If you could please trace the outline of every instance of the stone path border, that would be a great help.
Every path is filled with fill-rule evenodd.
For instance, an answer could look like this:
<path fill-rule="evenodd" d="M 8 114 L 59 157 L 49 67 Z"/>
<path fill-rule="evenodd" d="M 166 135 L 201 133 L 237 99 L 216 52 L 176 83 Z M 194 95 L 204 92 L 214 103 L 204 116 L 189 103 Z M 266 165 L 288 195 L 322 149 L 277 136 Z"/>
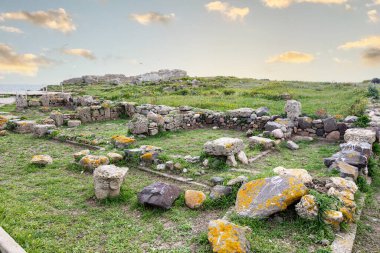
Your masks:
<path fill-rule="evenodd" d="M 0 252 L 3 253 L 26 253 L 26 251 L 9 235 L 1 226 L 0 229 Z"/>

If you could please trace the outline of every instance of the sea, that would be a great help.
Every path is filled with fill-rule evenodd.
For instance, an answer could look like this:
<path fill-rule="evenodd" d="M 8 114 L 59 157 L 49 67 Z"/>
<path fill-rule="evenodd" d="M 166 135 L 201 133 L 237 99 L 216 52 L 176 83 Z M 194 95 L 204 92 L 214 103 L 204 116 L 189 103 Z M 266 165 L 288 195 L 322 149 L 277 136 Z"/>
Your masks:
<path fill-rule="evenodd" d="M 0 84 L 0 93 L 3 92 L 15 92 L 32 91 L 37 91 L 46 86 L 47 85 L 37 84 Z"/>

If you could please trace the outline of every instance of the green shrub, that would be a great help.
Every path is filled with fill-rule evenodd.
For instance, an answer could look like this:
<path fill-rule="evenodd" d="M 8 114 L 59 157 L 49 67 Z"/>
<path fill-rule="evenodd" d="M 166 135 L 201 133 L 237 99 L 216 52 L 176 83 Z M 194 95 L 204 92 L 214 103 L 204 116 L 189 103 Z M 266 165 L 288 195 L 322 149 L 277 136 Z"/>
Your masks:
<path fill-rule="evenodd" d="M 368 184 L 366 179 L 362 176 L 359 176 L 356 183 L 360 191 L 365 193 L 370 192 L 371 188 L 369 184 Z"/>
<path fill-rule="evenodd" d="M 370 117 L 369 119 L 368 115 L 362 115 L 360 116 L 359 116 L 357 121 L 353 124 L 357 127 L 359 127 L 363 128 L 368 127 L 368 126 L 370 122 Z"/>
<path fill-rule="evenodd" d="M 379 92 L 377 88 L 373 85 L 371 85 L 368 87 L 368 91 L 367 95 L 372 98 L 377 99 L 379 98 Z"/>
<path fill-rule="evenodd" d="M 363 115 L 367 106 L 367 104 L 368 102 L 366 98 L 358 98 L 360 99 L 356 99 L 350 108 L 349 113 L 349 114 L 359 116 Z"/>
<path fill-rule="evenodd" d="M 236 93 L 236 91 L 231 89 L 227 89 L 229 90 L 223 90 L 223 94 L 227 96 L 230 95 L 232 95 Z"/>
<path fill-rule="evenodd" d="M 380 144 L 376 142 L 376 143 L 373 144 L 373 148 L 372 149 L 375 155 L 378 155 L 376 156 L 380 155 Z"/>
<path fill-rule="evenodd" d="M 15 122 L 9 121 L 8 121 L 5 128 L 6 130 L 13 131 L 16 127 L 17 126 Z"/>
<path fill-rule="evenodd" d="M 320 193 L 315 190 L 310 190 L 309 194 L 313 195 L 319 208 L 318 215 L 318 220 L 320 223 L 324 223 L 324 219 L 325 213 L 328 210 L 338 210 L 340 206 L 341 208 L 341 203 L 338 198 L 337 198 L 333 196 L 329 196 L 326 194 Z"/>
<path fill-rule="evenodd" d="M 208 159 L 208 166 L 210 169 L 217 170 L 226 170 L 228 169 L 228 165 L 226 163 L 226 158 L 224 157 L 219 157 L 211 156 L 207 154 L 204 152 L 202 152 L 200 156 L 201 161 Z"/>

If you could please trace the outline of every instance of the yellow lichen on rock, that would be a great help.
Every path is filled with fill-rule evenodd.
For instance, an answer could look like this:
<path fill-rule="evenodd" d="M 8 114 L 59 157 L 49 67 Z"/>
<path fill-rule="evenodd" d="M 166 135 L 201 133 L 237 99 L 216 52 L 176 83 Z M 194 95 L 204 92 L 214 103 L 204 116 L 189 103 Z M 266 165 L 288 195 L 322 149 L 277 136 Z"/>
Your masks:
<path fill-rule="evenodd" d="M 116 136 L 112 136 L 112 139 L 116 142 L 122 143 L 125 144 L 130 144 L 135 142 L 135 139 L 134 138 L 118 135 L 114 135 Z"/>
<path fill-rule="evenodd" d="M 249 207 L 249 206 L 252 201 L 259 193 L 261 189 L 261 188 L 265 183 L 265 179 L 260 179 L 252 181 L 251 181 L 243 185 L 238 192 L 236 202 L 236 210 L 239 211 L 243 210 Z"/>
<path fill-rule="evenodd" d="M 334 229 L 339 230 L 340 226 L 340 223 L 343 222 L 344 218 L 342 212 L 333 210 L 326 210 L 324 214 L 324 221 L 327 225 L 328 224 L 332 225 Z"/>
<path fill-rule="evenodd" d="M 151 152 L 147 152 L 149 153 L 146 153 L 140 156 L 141 159 L 146 160 L 152 160 L 153 158 L 153 154 Z"/>
<path fill-rule="evenodd" d="M 206 199 L 206 196 L 202 191 L 188 190 L 185 193 L 185 202 L 188 207 L 192 209 L 198 208 L 203 204 Z"/>
<path fill-rule="evenodd" d="M 8 120 L 6 117 L 0 115 L 0 130 L 7 124 Z"/>

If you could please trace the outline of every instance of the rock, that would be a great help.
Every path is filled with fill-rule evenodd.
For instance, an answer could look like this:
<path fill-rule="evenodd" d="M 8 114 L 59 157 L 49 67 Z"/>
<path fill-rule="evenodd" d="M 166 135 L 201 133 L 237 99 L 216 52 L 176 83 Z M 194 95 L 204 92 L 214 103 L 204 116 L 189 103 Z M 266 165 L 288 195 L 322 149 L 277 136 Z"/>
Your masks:
<path fill-rule="evenodd" d="M 220 177 L 213 177 L 210 179 L 211 183 L 215 186 L 216 185 L 222 185 L 224 181 L 224 178 Z"/>
<path fill-rule="evenodd" d="M 116 148 L 120 148 L 121 149 L 129 147 L 131 145 L 137 141 L 134 138 L 121 135 L 114 135 L 116 136 L 112 136 L 112 140 Z"/>
<path fill-rule="evenodd" d="M 156 170 L 165 170 L 166 166 L 165 164 L 159 164 L 156 166 Z"/>
<path fill-rule="evenodd" d="M 302 197 L 300 201 L 295 207 L 297 214 L 302 218 L 310 220 L 314 220 L 317 219 L 319 210 L 318 205 L 314 196 L 312 195 L 306 195 Z"/>
<path fill-rule="evenodd" d="M 9 120 L 7 117 L 3 116 L 0 115 L 0 130 L 4 130 L 5 129 L 7 124 Z"/>
<path fill-rule="evenodd" d="M 237 177 L 233 179 L 232 179 L 227 182 L 227 186 L 232 186 L 240 184 L 244 184 L 244 183 L 248 182 L 248 177 L 242 175 Z"/>
<path fill-rule="evenodd" d="M 248 160 L 248 159 L 244 151 L 240 151 L 237 155 L 238 160 L 243 164 L 247 165 L 249 163 Z"/>
<path fill-rule="evenodd" d="M 267 131 L 271 132 L 277 129 L 280 129 L 284 126 L 279 123 L 271 121 L 269 121 L 265 124 L 264 128 L 265 126 L 265 131 Z"/>
<path fill-rule="evenodd" d="M 255 136 L 251 136 L 253 137 L 249 137 L 249 142 L 251 147 L 253 147 L 257 145 L 262 146 L 264 150 L 267 150 L 273 148 L 275 146 L 275 142 L 273 140 L 266 138 Z"/>
<path fill-rule="evenodd" d="M 312 120 L 313 122 L 312 118 L 308 117 L 299 117 L 298 120 L 298 124 L 299 128 L 303 129 L 305 129 L 303 130 L 308 129 L 312 127 Z"/>
<path fill-rule="evenodd" d="M 306 136 L 302 136 L 296 135 L 292 137 L 292 140 L 296 142 L 304 141 L 306 142 L 310 142 L 314 141 L 314 138 Z"/>
<path fill-rule="evenodd" d="M 134 134 L 143 134 L 148 133 L 148 127 L 149 123 L 148 118 L 140 114 L 134 114 L 134 115 L 131 120 L 128 124 L 128 127 L 131 133 Z"/>
<path fill-rule="evenodd" d="M 358 168 L 347 163 L 342 161 L 337 161 L 332 164 L 329 169 L 332 170 L 336 170 L 340 172 L 340 176 L 343 178 L 350 177 L 356 180 L 359 174 L 359 172 Z"/>
<path fill-rule="evenodd" d="M 369 159 L 372 154 L 372 145 L 366 142 L 349 142 L 341 144 L 340 143 L 340 147 L 342 151 L 349 151 L 353 150 L 358 152 L 363 155 Z"/>
<path fill-rule="evenodd" d="M 172 161 L 167 161 L 165 164 L 165 168 L 169 170 L 173 170 L 174 168 L 174 162 Z"/>
<path fill-rule="evenodd" d="M 31 160 L 31 162 L 32 164 L 46 166 L 44 165 L 52 164 L 53 162 L 53 158 L 52 160 L 51 156 L 47 155 L 34 155 Z"/>
<path fill-rule="evenodd" d="M 240 117 L 249 118 L 254 112 L 254 110 L 250 108 L 241 108 L 233 110 L 228 110 L 226 113 L 226 115 L 232 118 L 236 117 Z"/>
<path fill-rule="evenodd" d="M 71 128 L 80 126 L 81 125 L 81 121 L 79 120 L 68 120 L 67 122 L 67 126 Z"/>
<path fill-rule="evenodd" d="M 247 253 L 251 252 L 250 245 L 249 241 L 247 240 L 246 235 L 252 231 L 249 228 L 236 225 L 225 220 L 220 219 L 218 220 L 213 220 L 209 222 L 208 229 L 208 239 L 212 247 L 212 252 L 223 253 L 236 252 Z"/>
<path fill-rule="evenodd" d="M 55 125 L 58 127 L 62 126 L 64 123 L 64 116 L 61 112 L 57 111 L 53 111 L 52 113 L 51 111 L 50 118 L 53 119 L 55 121 Z"/>
<path fill-rule="evenodd" d="M 362 168 L 366 167 L 368 163 L 368 161 L 367 157 L 363 155 L 356 151 L 352 150 L 344 150 L 336 154 L 337 160 L 342 161 L 343 161 L 349 164 L 357 167 Z"/>
<path fill-rule="evenodd" d="M 237 162 L 234 155 L 229 155 L 228 157 L 227 155 L 226 164 L 230 166 L 235 167 L 237 166 Z"/>
<path fill-rule="evenodd" d="M 6 136 L 8 134 L 7 130 L 0 130 L 0 136 Z"/>
<path fill-rule="evenodd" d="M 345 123 L 353 123 L 357 121 L 358 119 L 358 117 L 356 116 L 347 116 L 344 120 Z"/>
<path fill-rule="evenodd" d="M 213 141 L 206 142 L 204 145 L 204 150 L 207 154 L 217 156 L 228 156 L 233 155 L 238 153 L 244 149 L 244 144 L 242 140 L 237 138 L 224 137 Z"/>
<path fill-rule="evenodd" d="M 179 170 L 183 169 L 182 168 L 182 165 L 181 164 L 177 162 L 177 163 L 174 164 L 174 169 Z"/>
<path fill-rule="evenodd" d="M 302 109 L 301 103 L 295 100 L 287 100 L 286 104 L 284 109 L 288 119 L 294 120 L 300 116 L 302 112 L 301 113 Z"/>
<path fill-rule="evenodd" d="M 104 156 L 86 155 L 80 159 L 79 164 L 86 169 L 90 171 L 92 171 L 96 168 L 102 165 L 107 165 L 109 164 L 109 160 L 108 157 Z"/>
<path fill-rule="evenodd" d="M 342 212 L 333 210 L 326 210 L 324 214 L 324 221 L 327 225 L 328 224 L 332 225 L 334 229 L 339 230 L 340 226 L 340 223 L 344 220 Z"/>
<path fill-rule="evenodd" d="M 330 177 L 326 183 L 326 188 L 330 188 L 332 187 L 340 191 L 349 191 L 354 194 L 355 194 L 358 189 L 357 185 L 353 182 L 349 180 L 339 177 Z"/>
<path fill-rule="evenodd" d="M 215 185 L 211 190 L 210 197 L 212 199 L 218 199 L 225 196 L 230 195 L 232 192 L 232 188 L 228 186 L 219 185 Z"/>
<path fill-rule="evenodd" d="M 264 116 L 265 115 L 269 115 L 270 110 L 268 109 L 270 108 L 265 107 L 261 107 L 255 110 L 257 116 L 260 117 Z"/>
<path fill-rule="evenodd" d="M 22 121 L 17 121 L 15 122 L 16 126 L 15 131 L 18 133 L 24 134 L 28 133 L 32 133 L 35 125 L 36 125 L 36 123 L 35 121 L 25 120 L 20 120 Z"/>
<path fill-rule="evenodd" d="M 287 141 L 286 143 L 286 147 L 291 150 L 297 150 L 299 149 L 299 145 L 292 141 Z"/>
<path fill-rule="evenodd" d="M 107 157 L 108 157 L 111 163 L 113 163 L 118 162 L 123 160 L 123 156 L 117 153 L 111 152 L 109 153 L 107 153 Z"/>
<path fill-rule="evenodd" d="M 366 142 L 370 144 L 373 144 L 376 140 L 376 132 L 371 130 L 364 129 L 358 128 L 352 128 L 350 129 L 349 129 L 345 132 L 344 139 L 347 142 Z"/>
<path fill-rule="evenodd" d="M 295 177 L 300 180 L 301 180 L 301 182 L 305 184 L 310 183 L 312 182 L 312 178 L 310 174 L 304 169 L 287 169 L 283 167 L 277 167 L 273 169 L 273 172 L 281 176 L 291 176 Z"/>
<path fill-rule="evenodd" d="M 279 139 L 280 139 L 284 138 L 284 134 L 282 130 L 280 129 L 276 129 L 272 131 L 271 134 L 272 134 L 274 138 Z"/>
<path fill-rule="evenodd" d="M 254 218 L 257 217 L 267 217 L 273 214 L 286 209 L 290 205 L 301 198 L 303 196 L 307 194 L 308 190 L 306 186 L 302 182 L 302 181 L 294 177 L 284 176 L 277 176 L 269 178 L 261 179 L 248 182 L 241 187 L 238 192 L 235 207 L 237 214 L 241 216 L 245 216 Z"/>
<path fill-rule="evenodd" d="M 323 137 L 325 133 L 324 129 L 322 128 L 323 129 L 320 128 L 316 130 L 316 135 L 319 137 Z"/>
<path fill-rule="evenodd" d="M 185 191 L 185 204 L 191 209 L 195 209 L 200 207 L 206 199 L 206 195 L 201 191 L 192 190 L 189 190 Z"/>
<path fill-rule="evenodd" d="M 82 150 L 73 154 L 74 159 L 77 161 L 78 161 L 83 157 L 90 154 L 90 150 L 86 149 L 88 150 Z"/>
<path fill-rule="evenodd" d="M 340 140 L 340 132 L 338 131 L 333 131 L 329 133 L 328 133 L 326 137 L 327 140 L 332 140 L 336 141 Z"/>
<path fill-rule="evenodd" d="M 44 125 L 40 124 L 35 124 L 33 128 L 33 132 L 34 136 L 41 137 L 42 137 L 48 134 L 49 130 L 55 129 L 56 127 L 55 125 L 51 125 L 45 124 Z"/>
<path fill-rule="evenodd" d="M 116 197 L 120 195 L 120 188 L 128 171 L 128 168 L 120 168 L 113 165 L 104 165 L 97 167 L 94 171 L 94 182 L 95 194 L 96 198 L 101 200 L 110 197 Z"/>
<path fill-rule="evenodd" d="M 170 209 L 175 200 L 180 196 L 181 190 L 180 188 L 174 185 L 171 185 L 160 182 L 156 182 L 144 188 L 138 195 L 138 200 L 140 204 L 152 206 L 166 209 Z"/>
<path fill-rule="evenodd" d="M 338 129 L 337 123 L 335 118 L 331 117 L 328 118 L 324 119 L 323 118 L 324 130 L 325 132 L 329 133 Z"/>
<path fill-rule="evenodd" d="M 200 156 L 195 156 L 193 157 L 189 155 L 188 155 L 184 157 L 185 161 L 191 163 L 199 163 L 200 161 Z"/>

